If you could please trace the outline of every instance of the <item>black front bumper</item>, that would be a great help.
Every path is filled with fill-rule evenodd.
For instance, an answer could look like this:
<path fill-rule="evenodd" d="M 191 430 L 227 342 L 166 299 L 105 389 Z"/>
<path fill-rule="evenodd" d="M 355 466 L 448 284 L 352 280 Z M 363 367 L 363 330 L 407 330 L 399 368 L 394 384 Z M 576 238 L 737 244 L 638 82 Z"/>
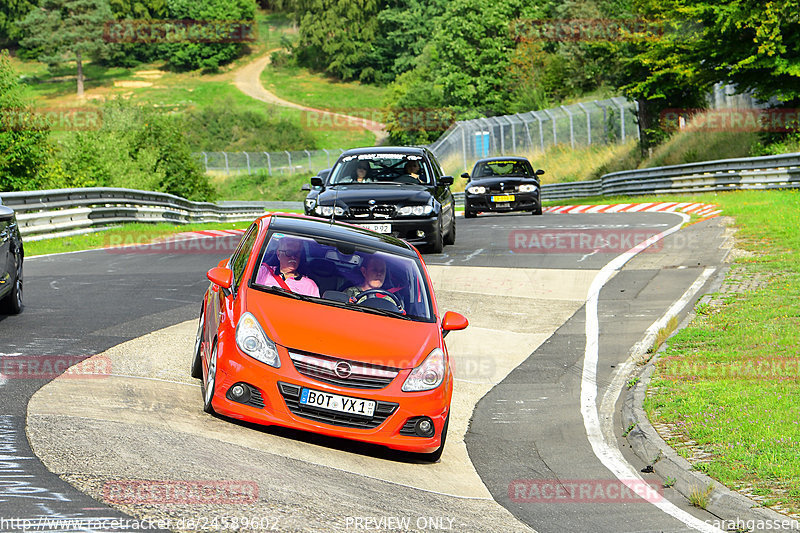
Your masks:
<path fill-rule="evenodd" d="M 490 212 L 529 211 L 537 210 L 540 206 L 539 194 L 535 192 L 533 193 L 515 193 L 503 194 L 497 193 L 473 195 L 465 194 L 465 208 L 473 212 Z M 491 200 L 494 196 L 514 196 L 514 201 L 502 202 L 495 202 Z"/>
<path fill-rule="evenodd" d="M 337 221 L 355 225 L 384 224 L 391 224 L 391 231 L 388 235 L 404 240 L 415 246 L 419 245 L 432 244 L 434 234 L 438 227 L 438 216 L 430 216 L 432 217 L 380 219 L 336 218 Z M 424 231 L 424 237 L 417 236 L 417 231 Z"/>

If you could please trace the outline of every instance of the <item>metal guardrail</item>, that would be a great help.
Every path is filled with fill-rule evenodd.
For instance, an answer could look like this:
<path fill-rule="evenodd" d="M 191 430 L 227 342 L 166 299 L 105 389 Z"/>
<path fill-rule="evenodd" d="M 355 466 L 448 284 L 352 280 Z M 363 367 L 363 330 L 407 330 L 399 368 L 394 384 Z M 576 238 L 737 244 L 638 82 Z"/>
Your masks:
<path fill-rule="evenodd" d="M 544 201 L 597 196 L 630 196 L 654 194 L 716 192 L 724 191 L 787 188 L 800 188 L 800 152 L 773 156 L 721 160 L 618 172 L 604 175 L 599 180 L 543 185 L 542 193 Z"/>
<path fill-rule="evenodd" d="M 15 210 L 20 232 L 30 240 L 96 231 L 97 227 L 133 222 L 151 223 L 166 222 L 176 224 L 247 221 L 255 218 L 266 210 L 263 205 L 227 202 L 223 205 L 205 202 L 195 202 L 170 194 L 128 189 L 100 187 L 0 193 L 3 204 Z"/>

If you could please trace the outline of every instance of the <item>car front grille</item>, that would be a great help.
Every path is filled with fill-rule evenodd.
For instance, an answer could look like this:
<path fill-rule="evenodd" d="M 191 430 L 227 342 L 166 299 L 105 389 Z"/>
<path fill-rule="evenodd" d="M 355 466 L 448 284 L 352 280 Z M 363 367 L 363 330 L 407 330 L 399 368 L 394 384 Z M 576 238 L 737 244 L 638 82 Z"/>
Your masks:
<path fill-rule="evenodd" d="M 352 361 L 344 360 L 322 355 L 290 351 L 289 354 L 296 370 L 303 375 L 322 382 L 344 387 L 360 389 L 380 389 L 389 385 L 399 372 L 399 369 L 374 365 Z M 350 369 L 349 375 L 341 370 L 337 373 L 338 365 Z"/>
<path fill-rule="evenodd" d="M 364 219 L 386 219 L 394 217 L 396 213 L 395 205 L 376 205 L 374 206 L 350 206 L 349 211 L 350 217 Z"/>
<path fill-rule="evenodd" d="M 373 429 L 378 427 L 390 416 L 395 412 L 400 404 L 387 402 L 377 401 L 372 418 L 335 412 L 300 404 L 301 386 L 278 382 L 279 390 L 290 412 L 296 416 L 323 423 L 338 426 L 362 429 Z"/>

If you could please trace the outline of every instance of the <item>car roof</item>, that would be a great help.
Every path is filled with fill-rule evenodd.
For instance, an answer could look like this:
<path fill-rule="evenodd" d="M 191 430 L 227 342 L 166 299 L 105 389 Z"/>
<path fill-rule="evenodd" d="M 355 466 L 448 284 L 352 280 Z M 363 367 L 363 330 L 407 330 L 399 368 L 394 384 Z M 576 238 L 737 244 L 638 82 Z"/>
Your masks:
<path fill-rule="evenodd" d="M 503 157 L 499 157 L 485 158 L 478 160 L 475 164 L 481 163 L 503 161 L 523 161 L 530 162 L 526 157 L 518 156 L 505 156 Z"/>
<path fill-rule="evenodd" d="M 298 234 L 313 237 L 319 237 L 336 241 L 345 241 L 353 244 L 376 249 L 398 255 L 417 258 L 417 254 L 411 246 L 404 241 L 391 236 L 378 234 L 365 229 L 337 222 L 300 215 L 282 214 L 267 214 L 261 220 L 269 219 L 269 230 Z"/>
<path fill-rule="evenodd" d="M 349 149 L 343 152 L 342 156 L 358 155 L 363 154 L 372 154 L 395 153 L 413 155 L 427 155 L 428 151 L 422 147 L 382 146 L 380 147 L 369 147 Z"/>

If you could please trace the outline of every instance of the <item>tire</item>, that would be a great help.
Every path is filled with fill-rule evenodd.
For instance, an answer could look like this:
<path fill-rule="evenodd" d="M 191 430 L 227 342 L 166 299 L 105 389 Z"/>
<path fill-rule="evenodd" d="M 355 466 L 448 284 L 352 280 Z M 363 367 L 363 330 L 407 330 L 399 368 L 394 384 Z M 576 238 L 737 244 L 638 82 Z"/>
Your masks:
<path fill-rule="evenodd" d="M 19 254 L 15 254 L 15 271 L 12 289 L 0 303 L 0 313 L 15 315 L 21 313 L 23 306 L 23 262 L 22 258 Z"/>
<path fill-rule="evenodd" d="M 209 364 L 208 375 L 207 379 L 202 382 L 201 390 L 203 395 L 203 411 L 210 414 L 215 414 L 212 403 L 216 382 L 217 358 L 217 344 L 215 339 Z"/>
<path fill-rule="evenodd" d="M 441 214 L 439 217 L 436 231 L 434 232 L 433 239 L 431 243 L 429 243 L 429 251 L 432 253 L 441 253 L 444 247 L 443 232 L 442 227 Z"/>
<path fill-rule="evenodd" d="M 543 210 L 541 205 L 540 205 L 532 211 L 533 216 L 534 215 L 541 215 L 543 214 Z"/>
<path fill-rule="evenodd" d="M 201 351 L 202 345 L 201 343 L 204 325 L 204 313 L 201 311 L 195 345 L 194 356 L 191 368 L 191 377 L 198 379 L 202 379 L 202 368 Z"/>
<path fill-rule="evenodd" d="M 449 424 L 449 411 L 442 430 L 440 447 L 436 451 L 429 453 L 423 455 L 425 460 L 429 462 L 434 463 L 439 461 L 445 447 L 446 438 Z"/>
<path fill-rule="evenodd" d="M 450 229 L 447 234 L 444 238 L 444 244 L 451 245 L 455 244 L 456 236 L 456 223 L 455 216 L 454 213 L 451 219 Z"/>

